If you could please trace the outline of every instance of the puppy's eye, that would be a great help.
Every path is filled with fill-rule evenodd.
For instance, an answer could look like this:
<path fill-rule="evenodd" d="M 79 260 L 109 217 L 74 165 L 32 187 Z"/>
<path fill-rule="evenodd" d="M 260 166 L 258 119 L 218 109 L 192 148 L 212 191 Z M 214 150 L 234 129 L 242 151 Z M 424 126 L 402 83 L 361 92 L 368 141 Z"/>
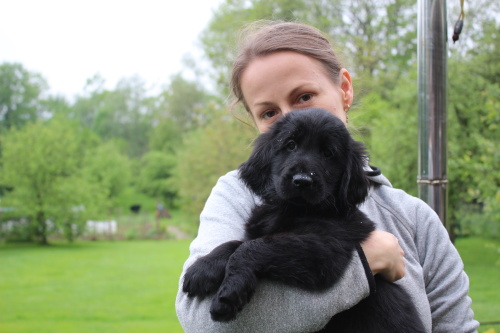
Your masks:
<path fill-rule="evenodd" d="M 333 157 L 333 153 L 328 149 L 324 149 L 322 152 L 322 153 L 325 158 L 329 158 Z"/>
<path fill-rule="evenodd" d="M 294 151 L 297 147 L 296 142 L 292 140 L 290 140 L 286 145 L 287 150 L 290 151 Z"/>

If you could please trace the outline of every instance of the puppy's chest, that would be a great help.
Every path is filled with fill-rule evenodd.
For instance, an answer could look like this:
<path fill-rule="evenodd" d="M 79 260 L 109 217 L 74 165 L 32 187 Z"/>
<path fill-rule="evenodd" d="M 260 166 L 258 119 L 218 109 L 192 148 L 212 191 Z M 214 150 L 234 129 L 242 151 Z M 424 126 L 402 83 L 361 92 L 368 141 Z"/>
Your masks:
<path fill-rule="evenodd" d="M 262 205 L 254 210 L 246 226 L 247 239 L 252 239 L 279 234 L 289 233 L 298 234 L 334 234 L 340 231 L 344 231 L 349 228 L 349 224 L 343 219 L 339 219 L 332 215 L 312 210 L 290 209 L 284 209 L 281 207 L 277 207 L 270 205 Z"/>

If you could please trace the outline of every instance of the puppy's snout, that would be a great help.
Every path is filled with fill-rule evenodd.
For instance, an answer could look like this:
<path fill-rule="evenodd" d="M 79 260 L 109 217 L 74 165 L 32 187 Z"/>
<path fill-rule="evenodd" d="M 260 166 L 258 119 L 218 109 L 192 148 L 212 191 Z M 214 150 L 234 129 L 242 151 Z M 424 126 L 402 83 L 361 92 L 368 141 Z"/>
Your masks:
<path fill-rule="evenodd" d="M 292 177 L 292 184 L 298 187 L 308 187 L 312 185 L 313 184 L 313 180 L 311 176 L 303 173 L 298 173 L 300 174 L 297 174 Z"/>

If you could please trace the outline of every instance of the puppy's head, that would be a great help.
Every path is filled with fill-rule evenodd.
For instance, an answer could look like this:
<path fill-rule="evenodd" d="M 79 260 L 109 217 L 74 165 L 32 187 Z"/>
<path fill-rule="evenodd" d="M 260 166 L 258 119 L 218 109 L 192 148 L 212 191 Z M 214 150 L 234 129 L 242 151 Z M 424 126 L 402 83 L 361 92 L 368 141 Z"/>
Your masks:
<path fill-rule="evenodd" d="M 353 140 L 341 120 L 324 110 L 318 109 L 306 109 L 291 112 L 275 123 L 268 132 L 262 134 L 256 139 L 253 152 L 248 160 L 240 166 L 240 175 L 244 182 L 256 193 L 268 201 L 279 202 L 301 205 L 318 205 L 324 208 L 336 209 L 338 213 L 345 213 L 363 201 L 368 193 L 369 182 L 363 170 L 366 154 L 362 144 Z"/>

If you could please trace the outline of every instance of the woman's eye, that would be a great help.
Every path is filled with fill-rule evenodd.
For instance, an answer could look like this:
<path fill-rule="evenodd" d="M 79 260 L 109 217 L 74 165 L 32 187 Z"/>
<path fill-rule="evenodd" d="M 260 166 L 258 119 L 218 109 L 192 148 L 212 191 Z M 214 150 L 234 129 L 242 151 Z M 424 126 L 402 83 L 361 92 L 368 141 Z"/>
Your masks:
<path fill-rule="evenodd" d="M 314 94 L 308 93 L 301 95 L 299 99 L 299 101 L 303 103 L 306 102 L 307 102 L 312 99 L 313 95 Z"/>
<path fill-rule="evenodd" d="M 273 117 L 277 115 L 278 113 L 278 112 L 274 110 L 270 110 L 268 111 L 264 111 L 266 112 L 262 113 L 261 118 L 266 119 L 272 118 Z"/>

